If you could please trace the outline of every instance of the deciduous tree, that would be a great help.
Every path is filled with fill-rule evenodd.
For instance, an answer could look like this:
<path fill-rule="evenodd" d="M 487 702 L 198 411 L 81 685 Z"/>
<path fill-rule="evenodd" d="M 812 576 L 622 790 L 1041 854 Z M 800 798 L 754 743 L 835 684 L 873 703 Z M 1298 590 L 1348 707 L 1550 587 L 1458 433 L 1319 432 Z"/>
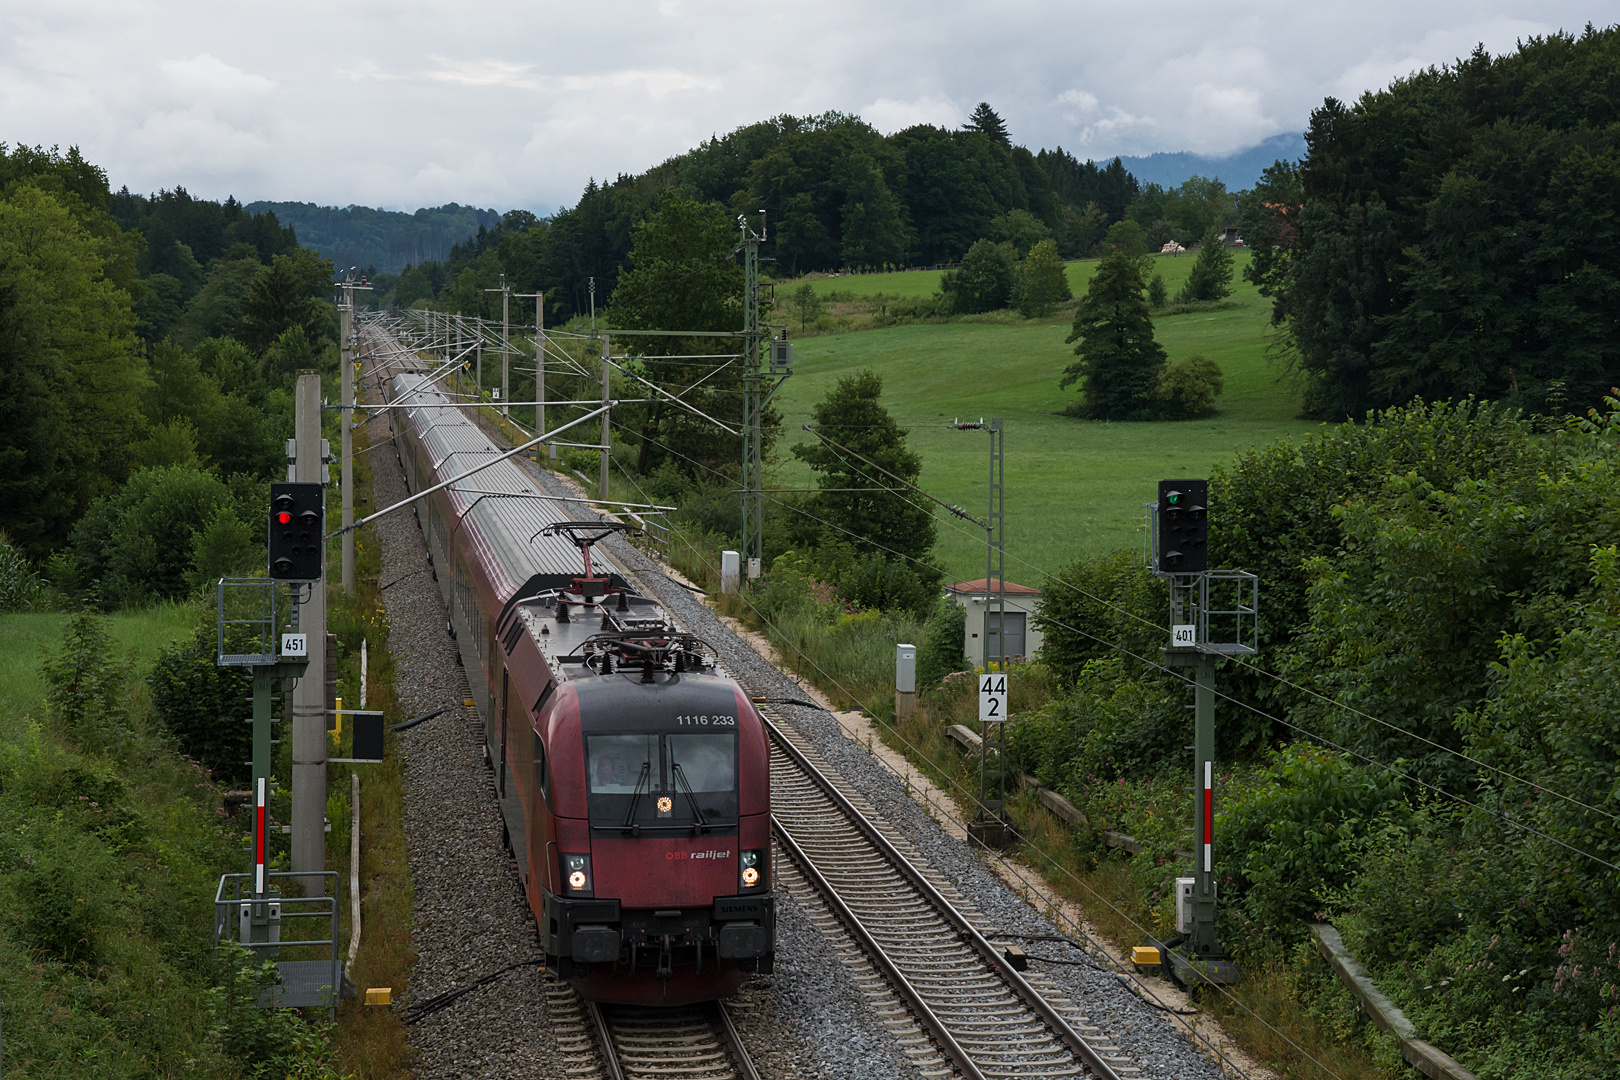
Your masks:
<path fill-rule="evenodd" d="M 1011 244 L 979 240 L 968 249 L 958 270 L 948 271 L 941 277 L 941 290 L 952 312 L 959 314 L 983 313 L 1007 307 L 1016 281 L 1016 255 Z"/>
<path fill-rule="evenodd" d="M 1066 270 L 1053 242 L 1048 239 L 1039 242 L 1032 248 L 1021 269 L 1021 281 L 1019 311 L 1027 319 L 1046 315 L 1055 304 L 1073 297 Z"/>
<path fill-rule="evenodd" d="M 128 295 L 106 277 L 105 243 L 88 232 L 59 200 L 31 185 L 20 185 L 0 203 L 0 415 L 0 525 L 31 558 L 42 558 L 65 541 L 69 528 L 95 497 L 108 491 L 127 473 L 128 458 L 121 450 L 136 439 L 141 424 L 140 397 L 148 382 Z"/>

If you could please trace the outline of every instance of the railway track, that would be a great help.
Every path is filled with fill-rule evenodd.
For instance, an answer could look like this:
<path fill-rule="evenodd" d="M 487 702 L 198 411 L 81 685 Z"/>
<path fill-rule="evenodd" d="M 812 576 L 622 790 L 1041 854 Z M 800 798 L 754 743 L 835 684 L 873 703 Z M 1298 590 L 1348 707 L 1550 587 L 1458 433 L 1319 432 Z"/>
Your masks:
<path fill-rule="evenodd" d="M 725 1002 L 671 1008 L 604 1005 L 584 1001 L 566 984 L 547 977 L 546 992 L 553 1030 L 563 1056 L 564 1074 L 574 1080 L 762 1080 L 742 1041 Z"/>
<path fill-rule="evenodd" d="M 902 837 L 887 835 L 851 793 L 818 764 L 812 747 L 766 711 L 771 738 L 773 824 L 776 838 L 793 869 L 777 878 L 799 894 L 794 877 L 809 887 L 853 940 L 870 972 L 865 980 L 857 963 L 856 979 L 876 1002 L 884 998 L 874 983 L 880 978 L 905 1012 L 891 1005 L 884 1019 L 924 1076 L 960 1075 L 970 1080 L 1092 1076 L 1113 1080 L 1141 1076 L 1141 1071 L 1044 978 L 1015 971 L 970 920 L 967 902 L 945 882 L 932 878 Z"/>

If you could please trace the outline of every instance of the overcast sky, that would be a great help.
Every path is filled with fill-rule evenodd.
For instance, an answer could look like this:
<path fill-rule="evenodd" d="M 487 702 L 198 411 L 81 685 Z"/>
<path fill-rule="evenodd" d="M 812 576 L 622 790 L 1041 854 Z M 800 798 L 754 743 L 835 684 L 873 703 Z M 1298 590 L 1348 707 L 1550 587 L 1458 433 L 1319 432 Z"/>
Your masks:
<path fill-rule="evenodd" d="M 1059 145 L 1084 158 L 1185 150 L 1221 155 L 1302 126 L 1325 95 L 1353 98 L 1423 66 L 1449 63 L 1482 41 L 1493 54 L 1512 50 L 1520 37 L 1620 22 L 1620 0 L 1577 4 L 1560 0 L 1361 0 L 1351 3 L 1046 0 L 864 4 L 840 0 L 694 3 L 687 0 L 553 4 L 494 2 L 477 7 L 434 0 L 236 3 L 227 0 L 7 0 L 0 8 L 0 142 L 80 147 L 113 181 L 142 193 L 182 184 L 197 195 L 410 208 L 451 202 L 546 212 L 575 201 L 587 178 L 638 172 L 717 133 L 781 113 L 853 112 L 887 133 L 920 122 L 959 127 L 977 102 L 987 99 L 1005 119 L 1015 140 L 1034 149 Z"/>

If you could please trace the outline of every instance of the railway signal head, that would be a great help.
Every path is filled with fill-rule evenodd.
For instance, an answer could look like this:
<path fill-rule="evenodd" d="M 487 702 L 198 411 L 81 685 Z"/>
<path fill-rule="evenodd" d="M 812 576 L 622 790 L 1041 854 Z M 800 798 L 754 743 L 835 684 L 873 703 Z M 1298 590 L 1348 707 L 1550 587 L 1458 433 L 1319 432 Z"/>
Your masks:
<path fill-rule="evenodd" d="M 271 506 L 268 524 L 268 548 L 269 574 L 272 579 L 294 581 L 314 581 L 322 576 L 322 557 L 324 551 L 322 485 L 318 483 L 272 483 Z"/>
<path fill-rule="evenodd" d="M 1190 573 L 1206 571 L 1208 567 L 1208 551 L 1207 480 L 1163 480 L 1159 482 L 1158 505 L 1157 570 L 1162 573 Z"/>

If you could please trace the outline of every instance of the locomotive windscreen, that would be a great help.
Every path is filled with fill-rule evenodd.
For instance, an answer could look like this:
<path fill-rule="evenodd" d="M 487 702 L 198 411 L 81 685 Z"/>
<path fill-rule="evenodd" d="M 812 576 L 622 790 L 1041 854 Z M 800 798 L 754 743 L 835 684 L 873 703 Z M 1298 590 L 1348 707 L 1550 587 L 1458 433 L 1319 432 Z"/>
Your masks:
<path fill-rule="evenodd" d="M 738 814 L 736 733 L 732 732 L 596 734 L 585 737 L 591 825 L 596 828 L 627 828 L 635 825 L 647 830 L 690 830 L 694 825 L 717 829 L 735 828 Z"/>

